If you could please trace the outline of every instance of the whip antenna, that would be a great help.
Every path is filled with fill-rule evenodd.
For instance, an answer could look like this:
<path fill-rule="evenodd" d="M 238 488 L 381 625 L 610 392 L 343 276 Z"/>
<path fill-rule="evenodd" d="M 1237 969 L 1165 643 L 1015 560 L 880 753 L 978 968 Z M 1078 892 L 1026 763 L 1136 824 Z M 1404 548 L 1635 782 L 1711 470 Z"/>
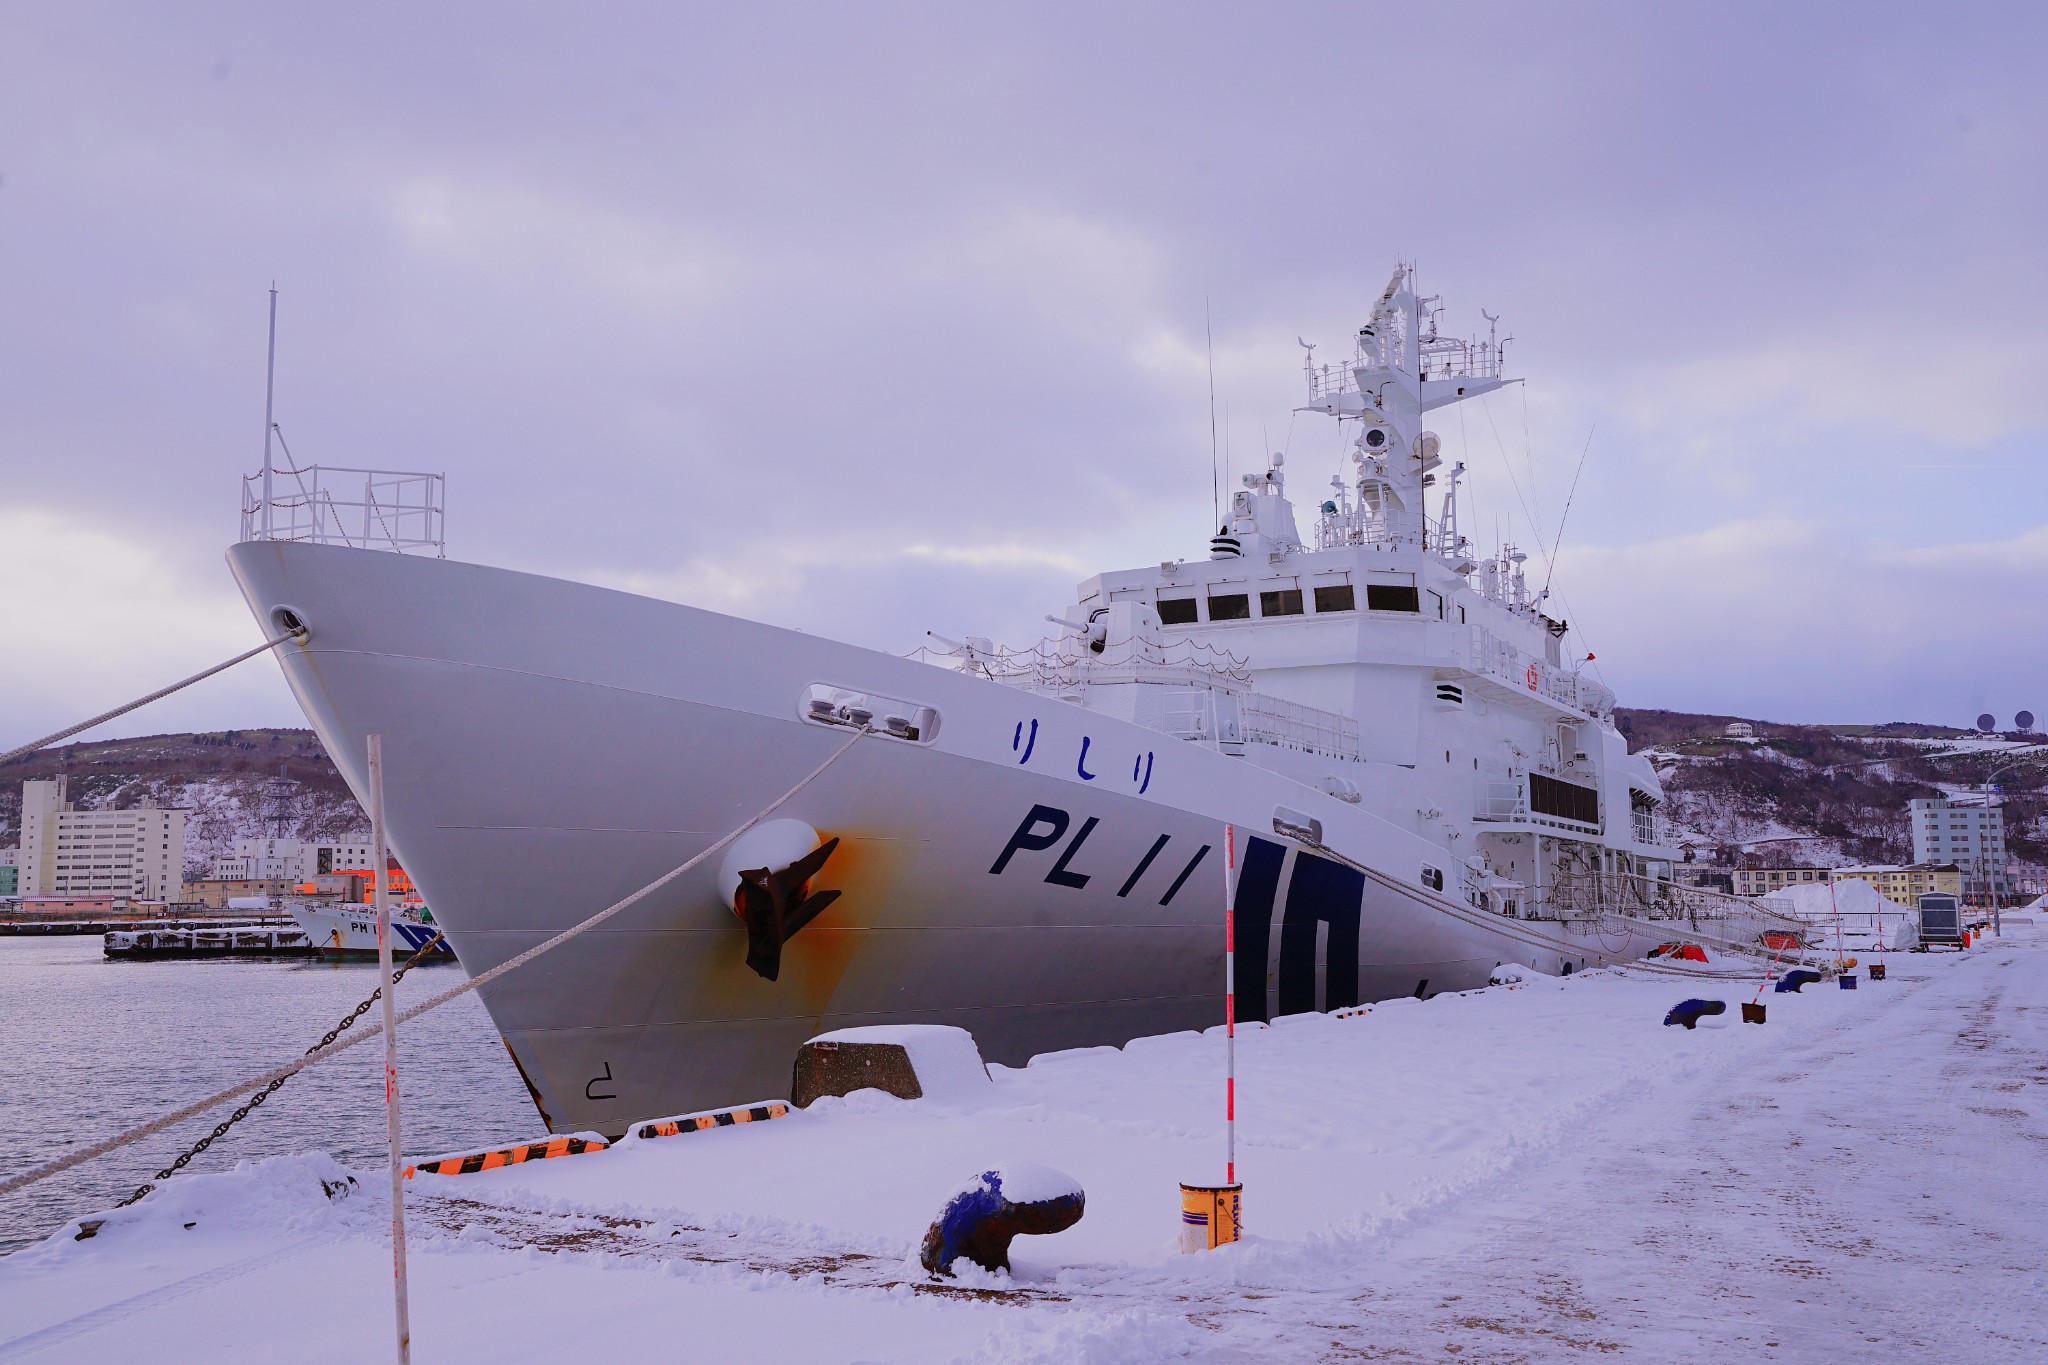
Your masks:
<path fill-rule="evenodd" d="M 1212 460 L 1212 520 L 1220 520 L 1220 488 L 1219 479 L 1213 359 L 1213 333 L 1210 314 L 1210 299 L 1205 295 L 1205 337 L 1207 361 L 1209 415 L 1211 430 Z"/>
<path fill-rule="evenodd" d="M 1554 574 L 1556 559 L 1569 513 L 1590 447 L 1590 443 L 1597 428 L 1596 421 L 1589 431 L 1560 519 L 1560 525 L 1547 563 L 1544 590 L 1548 591 Z"/>

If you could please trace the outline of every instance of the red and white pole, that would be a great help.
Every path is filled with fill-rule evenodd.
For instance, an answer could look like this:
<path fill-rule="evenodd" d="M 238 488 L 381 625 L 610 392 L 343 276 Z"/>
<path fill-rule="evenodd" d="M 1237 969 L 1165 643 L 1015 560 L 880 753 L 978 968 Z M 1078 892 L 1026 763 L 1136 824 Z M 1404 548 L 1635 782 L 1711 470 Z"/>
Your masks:
<path fill-rule="evenodd" d="M 1234 1042 L 1235 1004 L 1234 884 L 1235 872 L 1234 825 L 1226 824 L 1224 865 L 1225 877 L 1226 981 L 1226 1185 L 1235 1185 L 1235 1065 Z"/>

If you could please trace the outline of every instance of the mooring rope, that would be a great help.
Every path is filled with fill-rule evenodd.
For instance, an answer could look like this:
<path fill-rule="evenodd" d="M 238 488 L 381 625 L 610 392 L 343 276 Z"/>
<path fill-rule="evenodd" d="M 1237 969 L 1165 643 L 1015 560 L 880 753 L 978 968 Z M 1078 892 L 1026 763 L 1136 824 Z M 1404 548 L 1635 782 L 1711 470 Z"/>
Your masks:
<path fill-rule="evenodd" d="M 600 924 L 661 889 L 724 848 L 803 791 L 872 731 L 863 726 L 813 771 L 755 815 L 670 872 L 588 918 L 503 963 L 398 1013 L 394 1022 L 404 1024 L 518 968 Z M 136 1127 L 111 1136 L 52 1161 L 0 1181 L 0 1195 L 6 1195 L 107 1154 L 215 1108 L 254 1089 L 280 1082 L 301 1071 L 383 1034 L 382 1021 L 369 1024 L 364 1029 L 257 1076 L 251 1077 Z"/>
<path fill-rule="evenodd" d="M 306 630 L 302 627 L 278 635 L 255 647 L 178 682 L 82 722 L 0 755 L 0 766 L 16 759 L 131 712 L 143 706 L 172 694 L 291 640 L 303 641 L 307 636 Z"/>

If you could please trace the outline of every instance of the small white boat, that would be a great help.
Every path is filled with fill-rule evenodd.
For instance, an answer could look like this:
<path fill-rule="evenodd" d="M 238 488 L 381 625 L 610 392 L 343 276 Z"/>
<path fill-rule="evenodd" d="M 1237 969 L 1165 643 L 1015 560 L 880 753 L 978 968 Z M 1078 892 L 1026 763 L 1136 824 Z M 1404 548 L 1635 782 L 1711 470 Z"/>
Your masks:
<path fill-rule="evenodd" d="M 303 932 L 317 954 L 329 957 L 374 957 L 377 953 L 377 915 L 373 905 L 288 901 L 283 906 Z M 425 905 L 404 905 L 392 908 L 393 954 L 400 959 L 406 958 L 433 941 L 429 959 L 454 957 L 445 939 L 437 939 L 439 929 Z"/>

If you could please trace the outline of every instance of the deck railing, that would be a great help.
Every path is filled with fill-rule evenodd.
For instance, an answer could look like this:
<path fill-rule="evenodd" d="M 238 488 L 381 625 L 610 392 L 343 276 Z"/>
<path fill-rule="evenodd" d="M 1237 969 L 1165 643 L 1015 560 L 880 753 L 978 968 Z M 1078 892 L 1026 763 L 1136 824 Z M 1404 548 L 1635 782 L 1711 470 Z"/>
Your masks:
<path fill-rule="evenodd" d="M 440 474 L 374 470 L 316 465 L 270 472 L 267 482 L 263 473 L 243 478 L 241 539 L 303 542 L 406 552 L 431 552 L 437 557 L 445 557 L 444 476 Z"/>

